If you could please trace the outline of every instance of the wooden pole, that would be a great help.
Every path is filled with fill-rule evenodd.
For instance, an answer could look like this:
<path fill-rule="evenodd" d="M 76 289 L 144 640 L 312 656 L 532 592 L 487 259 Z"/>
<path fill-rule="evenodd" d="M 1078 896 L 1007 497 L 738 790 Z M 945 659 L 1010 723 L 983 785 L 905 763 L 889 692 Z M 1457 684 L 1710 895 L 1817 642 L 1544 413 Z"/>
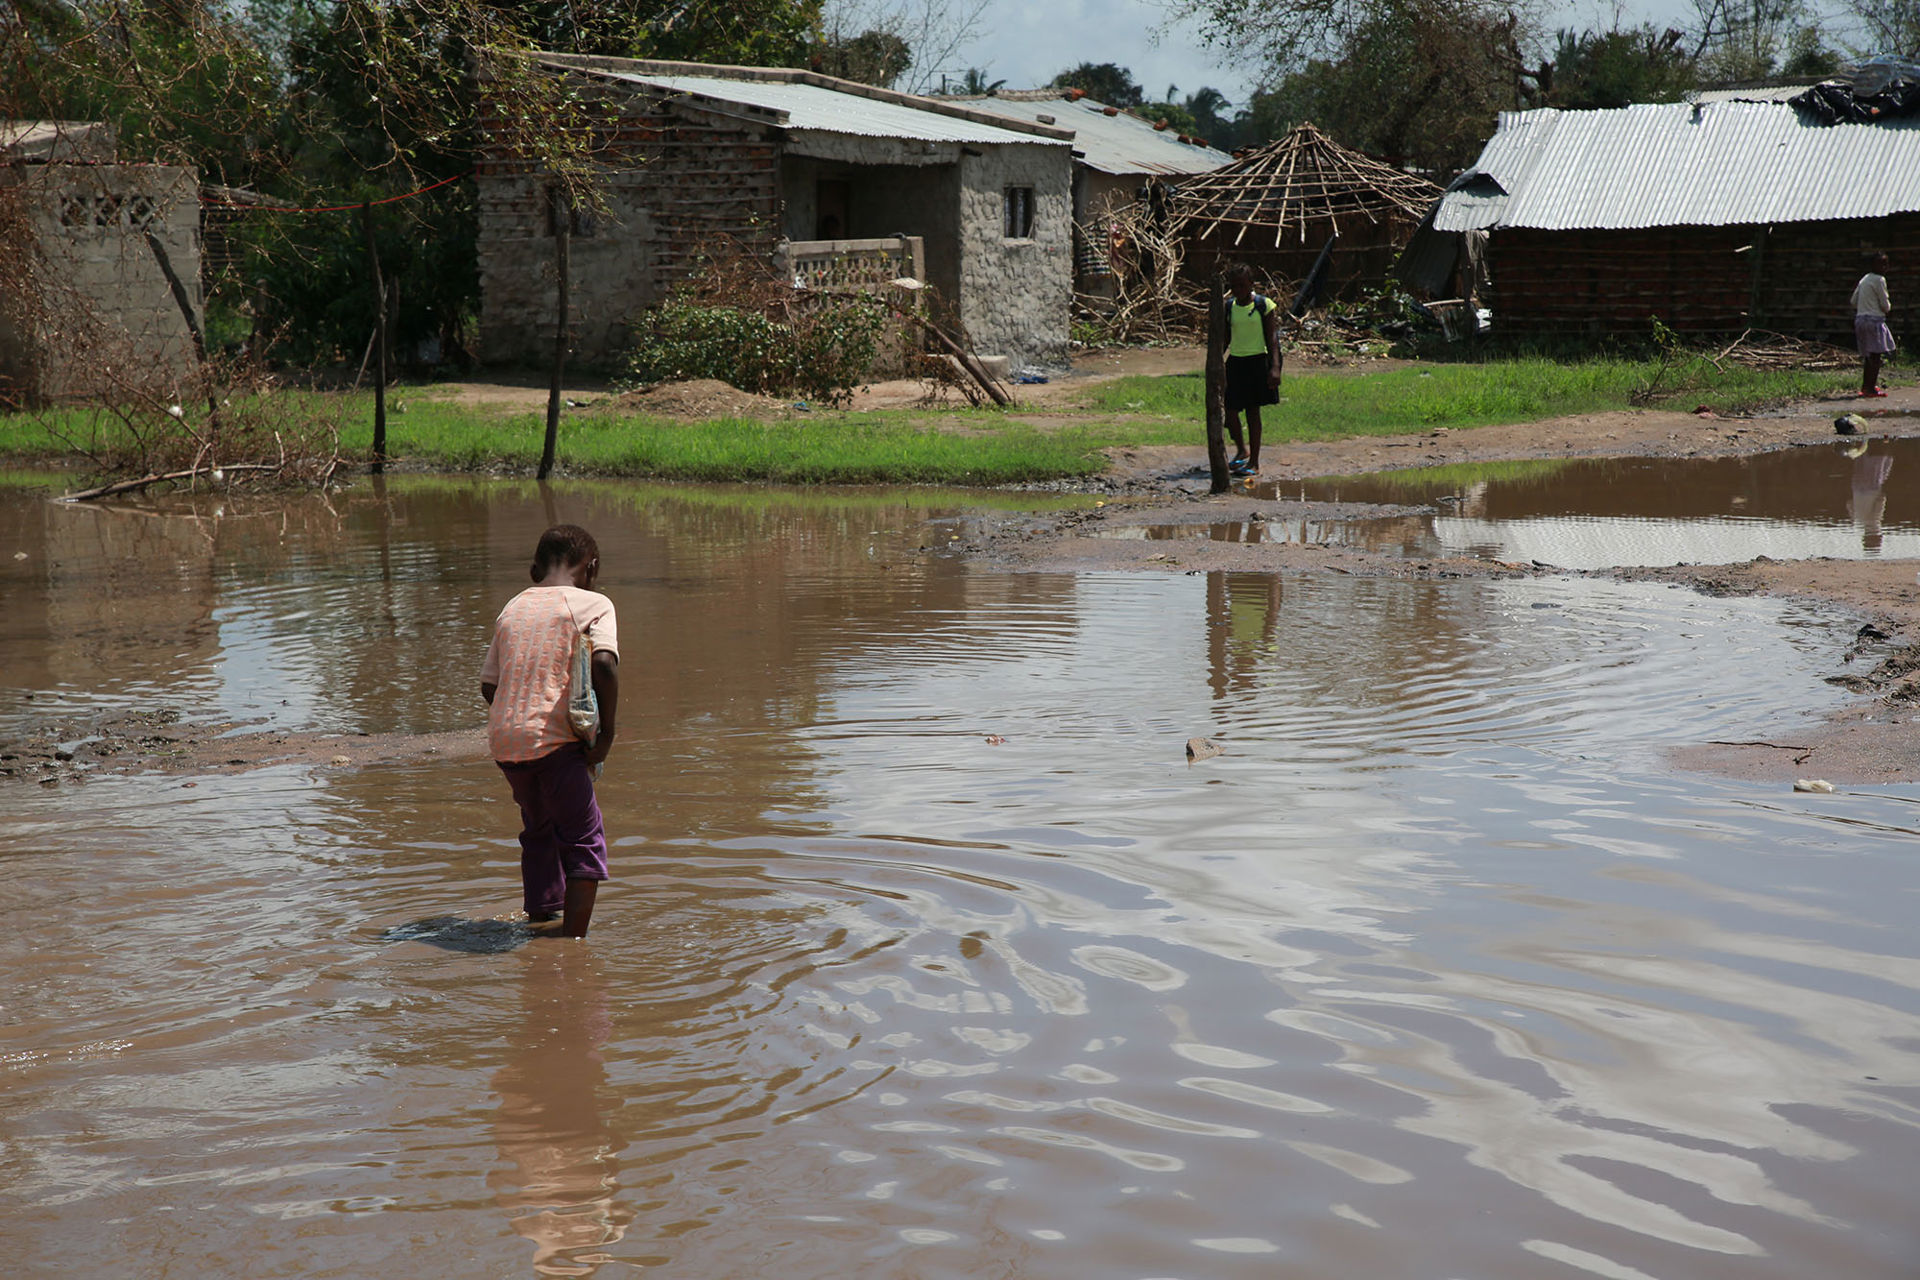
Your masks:
<path fill-rule="evenodd" d="M 169 286 L 172 295 L 188 329 L 197 367 L 205 383 L 210 429 L 217 433 L 220 426 L 216 391 L 203 334 L 189 293 L 173 266 L 161 242 L 151 229 L 143 228 L 145 241 Z"/>
<path fill-rule="evenodd" d="M 548 478 L 554 465 L 565 359 L 568 343 L 570 211 L 569 197 L 564 187 L 555 187 L 552 197 L 555 233 L 556 303 L 556 326 L 543 450 L 536 478 L 543 481 Z"/>
<path fill-rule="evenodd" d="M 1225 412 L 1226 280 L 1224 274 L 1215 272 L 1208 300 L 1206 374 L 1206 438 L 1211 480 L 1210 492 L 1217 495 L 1229 491 L 1230 484 L 1224 440 Z"/>
<path fill-rule="evenodd" d="M 386 456 L 386 419 L 385 390 L 388 379 L 386 322 L 387 296 L 377 254 L 370 203 L 363 202 L 360 212 L 369 270 L 373 285 L 376 313 L 374 345 L 376 355 L 374 388 L 375 416 L 371 471 L 375 475 L 383 473 Z"/>

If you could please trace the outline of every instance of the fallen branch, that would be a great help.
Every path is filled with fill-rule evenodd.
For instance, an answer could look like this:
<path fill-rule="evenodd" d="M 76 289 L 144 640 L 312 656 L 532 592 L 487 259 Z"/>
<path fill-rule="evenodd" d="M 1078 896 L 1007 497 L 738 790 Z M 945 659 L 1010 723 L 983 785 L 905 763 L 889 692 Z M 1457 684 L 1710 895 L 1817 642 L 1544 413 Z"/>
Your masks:
<path fill-rule="evenodd" d="M 200 466 L 185 470 L 166 473 L 155 473 L 142 477 L 113 483 L 92 489 L 65 495 L 59 500 L 70 502 L 87 501 L 142 489 L 154 484 L 188 479 L 203 475 L 211 476 L 215 471 L 230 472 L 276 472 L 282 470 L 283 464 L 253 464 L 241 463 L 222 467 Z"/>

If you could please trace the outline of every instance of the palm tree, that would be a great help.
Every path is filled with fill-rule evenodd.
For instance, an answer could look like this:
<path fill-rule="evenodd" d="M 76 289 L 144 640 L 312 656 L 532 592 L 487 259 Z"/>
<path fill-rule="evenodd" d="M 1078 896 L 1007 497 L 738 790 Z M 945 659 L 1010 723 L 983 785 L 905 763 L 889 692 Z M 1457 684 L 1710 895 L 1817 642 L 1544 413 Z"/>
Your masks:
<path fill-rule="evenodd" d="M 993 94 L 1006 83 L 1004 78 L 988 81 L 986 68 L 969 67 L 965 73 L 961 86 L 961 93 L 971 96 L 985 96 Z"/>

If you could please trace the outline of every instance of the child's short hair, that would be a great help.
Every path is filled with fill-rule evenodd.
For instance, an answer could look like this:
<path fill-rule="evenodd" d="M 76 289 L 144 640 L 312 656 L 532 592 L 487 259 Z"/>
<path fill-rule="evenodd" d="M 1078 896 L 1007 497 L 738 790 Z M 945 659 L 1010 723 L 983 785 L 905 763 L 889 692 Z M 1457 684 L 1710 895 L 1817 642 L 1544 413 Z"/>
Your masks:
<path fill-rule="evenodd" d="M 598 559 L 597 543 L 589 532 L 577 525 L 563 524 L 550 527 L 540 536 L 535 555 L 535 578 L 557 566 L 586 564 Z"/>
<path fill-rule="evenodd" d="M 1254 272 L 1250 264 L 1243 262 L 1236 262 L 1229 266 L 1227 273 L 1227 279 L 1231 282 L 1244 279 L 1251 283 L 1254 278 Z"/>

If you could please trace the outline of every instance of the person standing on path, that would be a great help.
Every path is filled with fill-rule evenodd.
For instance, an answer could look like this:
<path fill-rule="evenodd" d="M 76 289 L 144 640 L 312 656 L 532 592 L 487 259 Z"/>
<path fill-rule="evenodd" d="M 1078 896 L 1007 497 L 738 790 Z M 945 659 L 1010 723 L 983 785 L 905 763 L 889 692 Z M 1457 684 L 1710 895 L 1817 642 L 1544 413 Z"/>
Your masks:
<path fill-rule="evenodd" d="M 1862 277 L 1852 294 L 1856 342 L 1864 361 L 1860 395 L 1864 398 L 1885 397 L 1886 391 L 1878 382 L 1884 357 L 1895 349 L 1888 321 L 1891 308 L 1885 273 L 1890 261 L 1886 252 L 1878 252 L 1872 257 L 1869 272 Z"/>
<path fill-rule="evenodd" d="M 480 674 L 480 693 L 488 705 L 489 750 L 508 782 L 522 817 L 522 873 L 525 911 L 535 924 L 562 917 L 561 933 L 573 939 L 586 936 L 600 882 L 608 878 L 607 846 L 594 788 L 594 771 L 607 757 L 613 745 L 618 698 L 618 645 L 614 606 L 607 597 L 591 590 L 600 566 L 594 537 L 576 525 L 555 525 L 541 534 L 530 571 L 534 585 L 515 596 L 499 613 Z M 599 703 L 599 728 L 590 745 L 578 739 L 567 712 L 576 638 L 583 633 L 591 644 L 591 685 Z"/>
<path fill-rule="evenodd" d="M 1262 437 L 1261 406 L 1277 404 L 1283 363 L 1277 333 L 1278 303 L 1253 291 L 1253 271 L 1245 264 L 1237 264 L 1228 273 L 1231 296 L 1227 301 L 1228 347 L 1225 363 L 1224 403 L 1228 429 L 1237 450 L 1227 469 L 1234 475 L 1251 475 L 1259 472 Z M 1243 438 L 1239 415 L 1245 412 L 1247 432 Z"/>

